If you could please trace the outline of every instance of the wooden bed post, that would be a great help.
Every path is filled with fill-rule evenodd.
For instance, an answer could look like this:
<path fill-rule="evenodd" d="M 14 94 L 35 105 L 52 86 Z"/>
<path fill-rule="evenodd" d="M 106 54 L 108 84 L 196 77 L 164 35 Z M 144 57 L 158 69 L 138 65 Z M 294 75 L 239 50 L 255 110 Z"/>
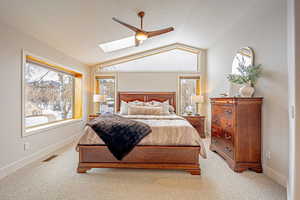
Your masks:
<path fill-rule="evenodd" d="M 92 168 L 84 167 L 80 167 L 80 162 L 77 168 L 77 173 L 85 173 Z"/>
<path fill-rule="evenodd" d="M 200 168 L 198 169 L 186 169 L 185 171 L 190 173 L 192 175 L 201 175 L 201 169 Z"/>

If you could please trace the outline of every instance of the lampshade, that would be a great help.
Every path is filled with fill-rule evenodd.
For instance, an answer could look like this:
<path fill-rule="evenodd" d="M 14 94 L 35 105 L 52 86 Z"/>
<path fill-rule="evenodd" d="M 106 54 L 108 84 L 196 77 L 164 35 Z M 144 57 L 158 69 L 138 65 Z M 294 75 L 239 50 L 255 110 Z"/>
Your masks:
<path fill-rule="evenodd" d="M 204 97 L 200 95 L 193 95 L 195 96 L 191 96 L 191 99 L 192 103 L 203 103 L 204 101 Z"/>
<path fill-rule="evenodd" d="M 102 103 L 106 102 L 106 95 L 102 95 L 96 94 L 93 96 L 93 102 L 98 103 Z"/>
<path fill-rule="evenodd" d="M 141 32 L 137 32 L 135 36 L 137 40 L 142 41 L 147 39 L 148 37 L 145 33 Z"/>

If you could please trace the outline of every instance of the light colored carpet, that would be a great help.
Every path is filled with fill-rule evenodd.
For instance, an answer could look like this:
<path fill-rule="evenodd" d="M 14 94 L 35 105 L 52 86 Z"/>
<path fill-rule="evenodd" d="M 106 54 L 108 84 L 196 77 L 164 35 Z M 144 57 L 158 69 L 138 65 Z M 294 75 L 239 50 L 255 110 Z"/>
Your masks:
<path fill-rule="evenodd" d="M 74 149 L 74 146 L 69 146 L 58 152 L 59 156 L 47 163 L 37 162 L 27 167 L 22 169 L 0 181 L 0 200 L 75 200 L 79 199 L 84 200 L 159 200 L 244 200 L 286 200 L 286 190 L 264 175 L 253 172 L 235 173 L 229 169 L 226 163 L 218 156 L 208 150 L 208 159 L 200 161 L 202 168 L 202 176 L 194 176 L 182 171 L 156 170 L 114 169 L 94 169 L 86 174 L 77 174 L 75 169 L 77 165 L 78 156 Z"/>

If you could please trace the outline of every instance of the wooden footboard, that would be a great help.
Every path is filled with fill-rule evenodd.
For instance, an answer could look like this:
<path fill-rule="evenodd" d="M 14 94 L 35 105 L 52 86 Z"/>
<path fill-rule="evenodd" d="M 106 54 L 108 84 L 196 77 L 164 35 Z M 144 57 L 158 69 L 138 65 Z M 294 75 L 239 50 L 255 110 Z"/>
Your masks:
<path fill-rule="evenodd" d="M 86 171 L 92 168 L 130 168 L 153 169 L 163 169 L 184 170 L 194 175 L 200 175 L 201 171 L 200 172 L 199 160 L 200 146 L 136 146 L 133 151 L 129 154 L 121 161 L 119 161 L 113 156 L 105 145 L 90 146 L 86 145 L 78 145 L 79 155 L 79 164 L 77 170 L 78 173 L 86 173 Z"/>

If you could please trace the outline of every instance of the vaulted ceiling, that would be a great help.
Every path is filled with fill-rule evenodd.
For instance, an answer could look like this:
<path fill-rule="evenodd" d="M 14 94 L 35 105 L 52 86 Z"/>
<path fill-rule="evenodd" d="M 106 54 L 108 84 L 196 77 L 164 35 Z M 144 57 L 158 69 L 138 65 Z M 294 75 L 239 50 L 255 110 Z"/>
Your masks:
<path fill-rule="evenodd" d="M 253 6 L 261 0 L 161 0 L 53 0 L 49 1 L 33 0 L 0 0 L 0 21 L 40 40 L 68 55 L 86 64 L 92 64 L 117 57 L 177 42 L 183 43 L 202 48 L 208 48 L 227 30 L 242 17 L 246 15 Z M 136 14 L 139 10 L 143 10 L 147 13 L 144 19 L 144 28 L 147 30 L 154 30 L 171 26 L 175 26 L 175 31 L 170 33 L 147 40 L 139 47 L 134 47 L 110 53 L 105 53 L 97 46 L 97 44 L 132 36 L 133 32 L 116 23 L 111 20 L 112 17 L 116 17 L 132 25 L 139 26 L 139 21 Z"/>

